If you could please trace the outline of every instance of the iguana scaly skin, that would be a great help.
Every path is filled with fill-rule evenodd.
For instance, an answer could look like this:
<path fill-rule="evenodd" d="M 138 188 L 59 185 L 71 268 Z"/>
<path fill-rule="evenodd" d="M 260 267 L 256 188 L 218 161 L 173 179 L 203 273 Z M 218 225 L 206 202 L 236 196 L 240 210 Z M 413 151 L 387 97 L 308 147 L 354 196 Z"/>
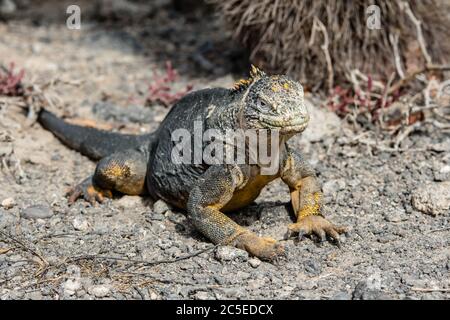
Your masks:
<path fill-rule="evenodd" d="M 70 147 L 95 160 L 100 160 L 93 175 L 71 190 L 69 204 L 81 196 L 91 203 L 100 202 L 113 191 L 131 195 L 148 194 L 155 198 L 160 198 L 177 207 L 187 210 L 188 216 L 197 229 L 214 243 L 235 245 L 262 259 L 271 260 L 284 252 L 283 246 L 272 238 L 260 237 L 237 224 L 223 213 L 245 207 L 256 199 L 265 185 L 279 177 L 289 186 L 292 205 L 297 218 L 295 223 L 288 226 L 288 234 L 310 235 L 314 234 L 323 240 L 328 236 L 339 244 L 339 234 L 345 231 L 342 227 L 335 226 L 322 216 L 322 193 L 313 169 L 298 152 L 289 148 L 286 143 L 289 138 L 305 129 L 310 118 L 304 104 L 303 89 L 301 85 L 285 76 L 270 76 L 253 66 L 248 79 L 239 81 L 233 89 L 215 88 L 192 92 L 176 103 L 155 132 L 143 136 L 124 135 L 68 124 L 48 111 L 42 110 L 39 115 L 39 122 Z M 186 129 L 193 134 L 195 120 L 200 120 L 204 130 L 216 129 L 222 132 L 228 129 L 259 129 L 277 130 L 281 135 L 279 142 L 279 166 L 276 173 L 269 175 L 261 175 L 262 165 L 248 162 L 241 164 L 177 164 L 170 160 L 174 143 L 170 134 L 177 129 Z"/>

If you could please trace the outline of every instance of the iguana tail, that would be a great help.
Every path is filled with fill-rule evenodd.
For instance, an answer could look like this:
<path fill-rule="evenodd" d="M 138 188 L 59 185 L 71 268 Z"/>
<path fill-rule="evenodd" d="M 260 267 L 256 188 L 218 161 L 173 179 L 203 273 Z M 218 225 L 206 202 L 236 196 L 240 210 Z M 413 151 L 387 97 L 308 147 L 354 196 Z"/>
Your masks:
<path fill-rule="evenodd" d="M 80 126 L 67 123 L 52 113 L 42 108 L 38 116 L 38 121 L 43 127 L 51 132 L 67 146 L 94 160 L 98 160 L 117 151 L 134 148 L 141 146 L 147 147 L 154 137 L 152 133 L 144 135 L 123 134 L 105 131 L 93 128 Z"/>

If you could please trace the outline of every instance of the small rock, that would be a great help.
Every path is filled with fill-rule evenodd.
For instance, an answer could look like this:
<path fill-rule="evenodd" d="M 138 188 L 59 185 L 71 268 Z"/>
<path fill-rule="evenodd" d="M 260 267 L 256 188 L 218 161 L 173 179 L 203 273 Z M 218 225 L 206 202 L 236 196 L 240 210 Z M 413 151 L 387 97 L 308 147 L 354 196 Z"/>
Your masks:
<path fill-rule="evenodd" d="M 150 300 L 160 300 L 161 298 L 161 297 L 155 290 L 149 289 L 148 289 Z"/>
<path fill-rule="evenodd" d="M 443 142 L 434 144 L 433 143 L 430 147 L 431 150 L 437 152 L 450 152 L 450 143 L 449 141 L 445 141 L 447 142 Z"/>
<path fill-rule="evenodd" d="M 32 219 L 46 219 L 51 217 L 55 214 L 54 213 L 49 206 L 45 205 L 33 205 L 22 210 L 20 214 L 21 218 Z"/>
<path fill-rule="evenodd" d="M 412 197 L 412 204 L 414 208 L 424 213 L 434 216 L 445 213 L 450 211 L 450 181 L 445 182 L 429 183 L 420 187 L 413 192 Z"/>
<path fill-rule="evenodd" d="M 97 285 L 90 287 L 88 290 L 88 292 L 98 298 L 102 298 L 108 296 L 110 292 L 110 287 L 106 285 Z"/>
<path fill-rule="evenodd" d="M 399 207 L 387 207 L 383 214 L 385 220 L 389 222 L 393 222 L 395 223 L 408 220 L 408 217 L 404 209 Z"/>
<path fill-rule="evenodd" d="M 248 260 L 248 253 L 245 251 L 234 247 L 228 246 L 221 246 L 217 248 L 215 256 L 220 261 L 231 261 L 238 260 L 243 262 Z"/>
<path fill-rule="evenodd" d="M 164 215 L 168 210 L 169 212 L 170 208 L 163 200 L 158 200 L 154 203 L 153 208 L 153 212 L 158 215 Z"/>
<path fill-rule="evenodd" d="M 33 43 L 31 47 L 31 49 L 33 53 L 34 54 L 38 54 L 42 52 L 43 45 L 40 43 Z M 53 156 L 52 157 L 53 159 Z"/>
<path fill-rule="evenodd" d="M 82 231 L 86 231 L 90 228 L 90 224 L 89 223 L 84 217 L 78 216 L 77 218 L 76 216 L 72 222 L 72 224 L 75 230 Z"/>
<path fill-rule="evenodd" d="M 256 268 L 261 264 L 261 260 L 260 260 L 257 258 L 252 258 L 248 260 L 249 263 L 251 267 Z"/>
<path fill-rule="evenodd" d="M 211 298 L 208 293 L 208 292 L 203 291 L 199 291 L 195 293 L 194 298 L 194 299 L 199 300 L 206 300 L 211 299 Z"/>
<path fill-rule="evenodd" d="M 262 287 L 265 283 L 265 280 L 263 279 L 252 279 L 248 281 L 247 286 L 249 289 L 254 290 L 255 290 Z"/>
<path fill-rule="evenodd" d="M 3 200 L 1 204 L 3 208 L 8 209 L 9 209 L 13 208 L 16 204 L 15 200 L 13 199 L 15 198 L 9 197 L 11 198 L 7 198 Z"/>
<path fill-rule="evenodd" d="M 123 209 L 127 209 L 134 208 L 140 205 L 141 199 L 139 196 L 133 196 L 125 195 L 121 197 L 116 203 L 118 207 L 119 208 L 123 210 Z"/>
<path fill-rule="evenodd" d="M 442 167 L 441 168 L 434 171 L 434 177 L 435 181 L 446 181 L 450 180 L 450 165 L 446 165 Z"/>
<path fill-rule="evenodd" d="M 69 265 L 68 267 L 67 265 L 66 271 L 67 275 L 71 276 L 72 277 L 80 278 L 81 274 L 81 270 L 79 266 L 77 265 Z"/>
<path fill-rule="evenodd" d="M 349 293 L 345 292 L 341 291 L 343 292 L 339 292 L 334 295 L 331 299 L 332 300 L 351 300 L 352 297 Z"/>
<path fill-rule="evenodd" d="M 381 291 L 382 290 L 377 289 L 372 286 L 368 285 L 368 281 L 360 281 L 356 286 L 353 292 L 352 297 L 354 300 L 384 300 L 389 298 Z"/>
<path fill-rule="evenodd" d="M 341 179 L 335 179 L 327 181 L 323 184 L 323 193 L 326 195 L 334 195 L 338 192 L 345 189 L 346 185 L 346 184 L 345 180 Z"/>
<path fill-rule="evenodd" d="M 28 298 L 31 300 L 42 300 L 43 296 L 42 296 L 41 292 L 37 291 L 33 291 L 35 292 L 32 292 L 28 294 Z"/>
<path fill-rule="evenodd" d="M 6 210 L 0 209 L 0 228 L 6 227 L 10 227 L 16 223 L 17 223 L 18 218 L 15 215 L 8 212 Z"/>
<path fill-rule="evenodd" d="M 16 4 L 11 0 L 0 0 L 0 15 L 9 15 L 15 13 L 15 12 L 17 8 Z"/>
<path fill-rule="evenodd" d="M 163 240 L 159 239 L 158 241 L 158 245 L 161 249 L 165 250 L 170 248 L 174 245 L 173 244 L 170 240 Z"/>
<path fill-rule="evenodd" d="M 321 273 L 321 269 L 322 269 L 320 264 L 317 260 L 309 259 L 311 260 L 306 260 L 304 263 L 304 267 L 306 272 L 311 273 L 315 275 L 317 275 Z"/>
<path fill-rule="evenodd" d="M 63 285 L 64 294 L 70 296 L 75 294 L 77 290 L 81 289 L 82 285 L 80 279 L 78 278 L 70 278 L 64 282 Z"/>
<path fill-rule="evenodd" d="M 305 104 L 310 114 L 311 118 L 308 126 L 301 136 L 301 140 L 309 142 L 316 142 L 323 141 L 325 138 L 335 136 L 340 132 L 341 128 L 341 121 L 335 113 L 330 111 L 323 108 L 316 107 L 309 101 L 305 99 Z"/>

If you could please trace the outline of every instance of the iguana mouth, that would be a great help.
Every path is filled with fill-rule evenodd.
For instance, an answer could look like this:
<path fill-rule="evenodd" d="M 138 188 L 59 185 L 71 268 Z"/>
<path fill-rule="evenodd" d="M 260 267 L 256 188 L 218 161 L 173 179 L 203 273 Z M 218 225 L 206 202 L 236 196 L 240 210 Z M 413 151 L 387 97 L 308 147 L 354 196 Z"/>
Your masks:
<path fill-rule="evenodd" d="M 261 123 L 265 125 L 269 129 L 279 129 L 283 133 L 289 133 L 302 132 L 307 126 L 309 122 L 309 115 L 299 115 L 292 118 L 288 120 L 282 119 L 278 117 L 265 116 L 260 118 Z"/>

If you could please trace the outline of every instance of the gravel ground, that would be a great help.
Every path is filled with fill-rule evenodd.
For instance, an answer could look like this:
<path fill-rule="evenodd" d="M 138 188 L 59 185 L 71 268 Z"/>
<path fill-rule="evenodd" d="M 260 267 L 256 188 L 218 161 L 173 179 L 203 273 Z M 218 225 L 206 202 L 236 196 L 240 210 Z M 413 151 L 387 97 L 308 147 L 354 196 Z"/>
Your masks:
<path fill-rule="evenodd" d="M 294 138 L 291 143 L 303 150 L 319 174 L 326 198 L 327 216 L 335 223 L 348 226 L 351 231 L 339 249 L 329 243 L 318 244 L 310 239 L 284 241 L 288 257 L 273 265 L 248 256 L 246 252 L 230 247 L 214 247 L 194 229 L 183 212 L 171 209 L 166 204 L 143 197 L 126 196 L 114 198 L 94 208 L 81 200 L 68 207 L 65 190 L 93 172 L 95 163 L 67 148 L 37 124 L 29 124 L 15 98 L 0 98 L 0 156 L 3 162 L 0 178 L 0 299 L 368 299 L 450 299 L 450 136 L 424 127 L 403 142 L 404 152 L 383 152 L 353 143 L 342 133 L 350 129 L 332 114 L 313 108 L 313 123 L 302 138 Z M 117 27 L 112 23 L 87 22 L 80 31 L 67 30 L 58 20 L 39 23 L 28 19 L 0 24 L 0 62 L 7 63 L 11 61 L 26 69 L 25 83 L 43 84 L 54 79 L 46 92 L 54 104 L 51 109 L 63 116 L 94 119 L 97 123 L 125 132 L 145 132 L 154 130 L 169 109 L 159 105 L 143 107 L 143 93 L 153 76 L 152 70 L 164 71 L 164 61 L 169 58 L 180 74 L 174 90 L 193 84 L 195 89 L 213 86 L 231 86 L 245 59 L 215 18 L 203 12 L 188 17 L 168 9 L 156 0 L 153 17 L 142 24 Z M 287 224 L 291 222 L 288 189 L 281 182 L 274 182 L 265 189 L 254 205 L 231 215 L 233 219 L 260 234 L 283 239 Z"/>

